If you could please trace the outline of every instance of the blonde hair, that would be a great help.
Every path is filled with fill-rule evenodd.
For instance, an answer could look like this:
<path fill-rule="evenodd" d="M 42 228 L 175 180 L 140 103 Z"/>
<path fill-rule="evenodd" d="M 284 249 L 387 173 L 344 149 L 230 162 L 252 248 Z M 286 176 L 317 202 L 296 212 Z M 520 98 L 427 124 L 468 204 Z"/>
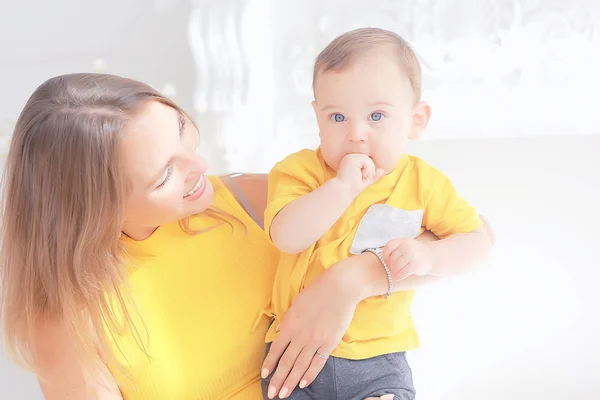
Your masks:
<path fill-rule="evenodd" d="M 417 56 L 407 41 L 394 32 L 376 28 L 360 28 L 342 34 L 329 43 L 316 58 L 313 73 L 313 91 L 315 87 L 318 75 L 329 71 L 340 72 L 349 67 L 354 63 L 370 54 L 375 50 L 390 49 L 398 58 L 401 68 L 408 78 L 414 93 L 415 102 L 419 102 L 421 98 L 421 68 Z"/>
<path fill-rule="evenodd" d="M 100 349 L 102 354 L 111 355 L 110 340 L 128 330 L 134 333 L 139 345 L 144 348 L 128 311 L 129 297 L 123 287 L 126 278 L 123 242 L 119 239 L 129 185 L 124 174 L 121 135 L 127 123 L 147 101 L 158 101 L 183 113 L 177 105 L 146 84 L 117 76 L 98 74 L 70 74 L 50 79 L 37 88 L 28 101 L 18 119 L 12 139 L 3 177 L 0 240 L 0 261 L 1 285 L 0 314 L 8 349 L 15 359 L 39 374 L 34 355 L 36 327 L 46 320 L 59 321 L 81 355 L 82 366 L 91 368 Z M 189 228 L 189 221 L 181 221 L 183 227 Z"/>

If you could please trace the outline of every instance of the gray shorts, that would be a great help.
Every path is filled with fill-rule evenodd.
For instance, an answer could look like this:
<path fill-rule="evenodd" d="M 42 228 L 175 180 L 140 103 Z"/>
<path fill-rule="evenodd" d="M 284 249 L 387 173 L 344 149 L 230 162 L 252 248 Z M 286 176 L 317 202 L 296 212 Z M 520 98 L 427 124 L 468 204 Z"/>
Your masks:
<path fill-rule="evenodd" d="M 395 394 L 394 400 L 411 400 L 415 398 L 415 390 L 413 384 L 411 370 L 407 362 L 405 352 L 387 354 L 364 360 L 350 360 L 333 357 L 329 357 L 323 369 L 312 384 L 304 389 L 296 388 L 288 398 L 294 400 L 363 400 L 369 397 L 379 397 L 386 394 Z M 268 399 L 267 395 L 268 385 L 272 375 L 261 381 L 264 399 Z"/>

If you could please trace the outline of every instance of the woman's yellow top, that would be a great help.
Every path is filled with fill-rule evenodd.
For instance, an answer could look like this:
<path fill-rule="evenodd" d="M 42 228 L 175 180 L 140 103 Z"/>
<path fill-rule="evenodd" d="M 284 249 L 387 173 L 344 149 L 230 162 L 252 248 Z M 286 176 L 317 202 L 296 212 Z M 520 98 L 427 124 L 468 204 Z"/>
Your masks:
<path fill-rule="evenodd" d="M 265 352 L 264 338 L 269 323 L 269 319 L 256 320 L 270 299 L 278 255 L 261 228 L 253 221 L 219 179 L 211 178 L 215 191 L 214 206 L 234 217 L 212 229 L 196 235 L 190 235 L 184 232 L 177 223 L 162 226 L 144 241 L 125 240 L 131 262 L 128 286 L 140 316 L 133 312 L 134 322 L 143 341 L 147 343 L 147 357 L 130 336 L 117 338 L 116 358 L 127 365 L 128 377 L 114 365 L 109 366 L 117 381 L 125 400 L 208 400 L 225 399 L 262 400 L 259 375 Z M 192 218 L 191 226 L 194 230 L 214 227 L 220 220 L 203 214 Z"/>

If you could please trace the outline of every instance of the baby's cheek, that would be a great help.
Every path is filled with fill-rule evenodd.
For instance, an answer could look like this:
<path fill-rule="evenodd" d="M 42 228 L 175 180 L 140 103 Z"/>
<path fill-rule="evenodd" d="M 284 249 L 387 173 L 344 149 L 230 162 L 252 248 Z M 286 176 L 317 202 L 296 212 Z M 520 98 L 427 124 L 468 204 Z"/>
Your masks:
<path fill-rule="evenodd" d="M 327 165 L 331 168 L 336 171 L 338 170 L 341 159 L 345 155 L 340 152 L 330 148 L 323 148 L 322 146 L 322 154 L 325 161 Z"/>

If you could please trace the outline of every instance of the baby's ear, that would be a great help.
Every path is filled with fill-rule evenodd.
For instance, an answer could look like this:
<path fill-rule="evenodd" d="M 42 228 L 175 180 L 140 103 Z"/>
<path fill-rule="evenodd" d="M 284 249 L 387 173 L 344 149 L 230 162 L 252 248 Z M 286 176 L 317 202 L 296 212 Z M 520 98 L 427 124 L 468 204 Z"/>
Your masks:
<path fill-rule="evenodd" d="M 417 140 L 420 136 L 427 126 L 429 122 L 431 113 L 431 109 L 430 105 L 426 102 L 421 102 L 416 104 L 414 108 L 412 125 L 410 134 L 409 135 L 409 139 L 413 140 Z"/>

